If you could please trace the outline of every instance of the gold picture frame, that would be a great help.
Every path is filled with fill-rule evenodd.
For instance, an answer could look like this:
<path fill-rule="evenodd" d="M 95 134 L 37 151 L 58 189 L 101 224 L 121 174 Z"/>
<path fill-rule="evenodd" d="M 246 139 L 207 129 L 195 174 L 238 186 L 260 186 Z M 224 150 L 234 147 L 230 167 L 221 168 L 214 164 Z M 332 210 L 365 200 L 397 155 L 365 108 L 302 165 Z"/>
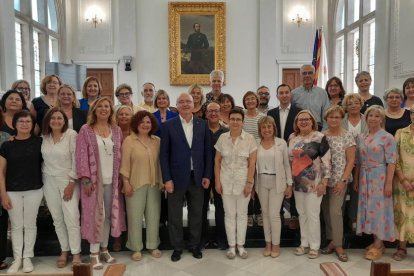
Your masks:
<path fill-rule="evenodd" d="M 226 57 L 225 53 L 226 45 L 226 14 L 225 16 L 226 6 L 224 2 L 169 2 L 169 48 L 170 82 L 171 85 L 190 85 L 195 83 L 205 85 L 209 85 L 209 73 L 213 70 L 220 70 L 225 71 Z"/>

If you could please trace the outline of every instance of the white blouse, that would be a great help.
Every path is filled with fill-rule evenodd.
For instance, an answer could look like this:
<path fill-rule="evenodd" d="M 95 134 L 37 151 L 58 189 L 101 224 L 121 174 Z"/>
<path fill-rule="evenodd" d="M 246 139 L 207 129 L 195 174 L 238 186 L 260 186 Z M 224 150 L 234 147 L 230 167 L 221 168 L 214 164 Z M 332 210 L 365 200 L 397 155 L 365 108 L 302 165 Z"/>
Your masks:
<path fill-rule="evenodd" d="M 257 152 L 257 161 L 258 173 L 261 174 L 268 174 L 275 175 L 276 173 L 275 155 L 275 151 L 274 149 L 275 145 L 272 145 L 272 147 L 268 149 L 263 148 L 263 146 L 259 144 Z"/>
<path fill-rule="evenodd" d="M 99 162 L 99 174 L 102 181 L 102 184 L 107 185 L 112 184 L 113 170 L 113 148 L 114 144 L 112 138 L 112 133 L 107 137 L 106 138 L 99 136 L 101 135 L 96 135 L 97 142 L 98 146 Z"/>
<path fill-rule="evenodd" d="M 43 136 L 43 140 L 41 150 L 43 159 L 42 170 L 43 174 L 51 176 L 66 176 L 72 179 L 77 179 L 76 166 L 75 159 L 76 139 L 77 135 L 76 131 L 71 129 L 67 129 L 63 134 L 60 140 L 55 144 L 51 135 Z"/>

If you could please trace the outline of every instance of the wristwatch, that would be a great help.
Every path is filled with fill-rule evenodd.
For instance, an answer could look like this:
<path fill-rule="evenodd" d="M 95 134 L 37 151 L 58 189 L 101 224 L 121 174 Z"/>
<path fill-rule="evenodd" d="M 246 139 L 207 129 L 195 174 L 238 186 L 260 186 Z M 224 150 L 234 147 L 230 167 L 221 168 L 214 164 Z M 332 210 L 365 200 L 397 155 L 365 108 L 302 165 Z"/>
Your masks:
<path fill-rule="evenodd" d="M 347 183 L 348 180 L 346 179 L 341 179 L 340 181 L 344 183 Z"/>

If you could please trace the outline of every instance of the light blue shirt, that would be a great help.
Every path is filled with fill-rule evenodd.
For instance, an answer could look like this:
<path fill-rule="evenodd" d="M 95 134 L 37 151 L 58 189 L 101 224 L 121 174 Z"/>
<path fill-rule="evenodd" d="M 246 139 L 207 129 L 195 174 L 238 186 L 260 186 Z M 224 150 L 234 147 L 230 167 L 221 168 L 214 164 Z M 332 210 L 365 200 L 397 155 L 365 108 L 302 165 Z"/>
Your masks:
<path fill-rule="evenodd" d="M 292 103 L 303 110 L 306 109 L 311 111 L 317 121 L 318 124 L 323 126 L 324 130 L 327 126 L 326 123 L 323 119 L 324 114 L 330 105 L 328 96 L 326 91 L 320 87 L 314 86 L 309 90 L 306 90 L 302 85 L 292 91 Z"/>

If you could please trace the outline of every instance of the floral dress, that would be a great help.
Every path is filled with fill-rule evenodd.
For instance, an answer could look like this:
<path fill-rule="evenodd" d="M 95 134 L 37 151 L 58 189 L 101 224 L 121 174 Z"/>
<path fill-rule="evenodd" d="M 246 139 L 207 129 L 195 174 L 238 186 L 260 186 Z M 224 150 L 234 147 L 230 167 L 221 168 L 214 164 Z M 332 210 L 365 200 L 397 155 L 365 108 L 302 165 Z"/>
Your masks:
<path fill-rule="evenodd" d="M 396 144 L 392 135 L 381 129 L 372 137 L 368 137 L 368 134 L 362 134 L 358 136 L 357 145 L 357 152 L 359 156 L 358 162 L 360 166 L 358 211 L 357 218 L 357 234 L 365 233 L 368 234 L 375 234 L 379 239 L 387 241 L 395 241 L 394 217 L 392 197 L 384 197 L 384 188 L 386 177 L 387 164 L 396 164 Z"/>
<path fill-rule="evenodd" d="M 401 241 L 407 241 L 410 243 L 414 243 L 414 192 L 407 192 L 397 177 L 394 177 L 393 190 L 395 224 L 396 226 L 396 238 Z M 401 171 L 406 179 L 410 182 L 414 182 L 414 137 L 410 130 L 410 125 L 408 127 L 398 130 L 395 137 L 397 145 L 398 159 L 396 167 L 396 171 Z"/>

